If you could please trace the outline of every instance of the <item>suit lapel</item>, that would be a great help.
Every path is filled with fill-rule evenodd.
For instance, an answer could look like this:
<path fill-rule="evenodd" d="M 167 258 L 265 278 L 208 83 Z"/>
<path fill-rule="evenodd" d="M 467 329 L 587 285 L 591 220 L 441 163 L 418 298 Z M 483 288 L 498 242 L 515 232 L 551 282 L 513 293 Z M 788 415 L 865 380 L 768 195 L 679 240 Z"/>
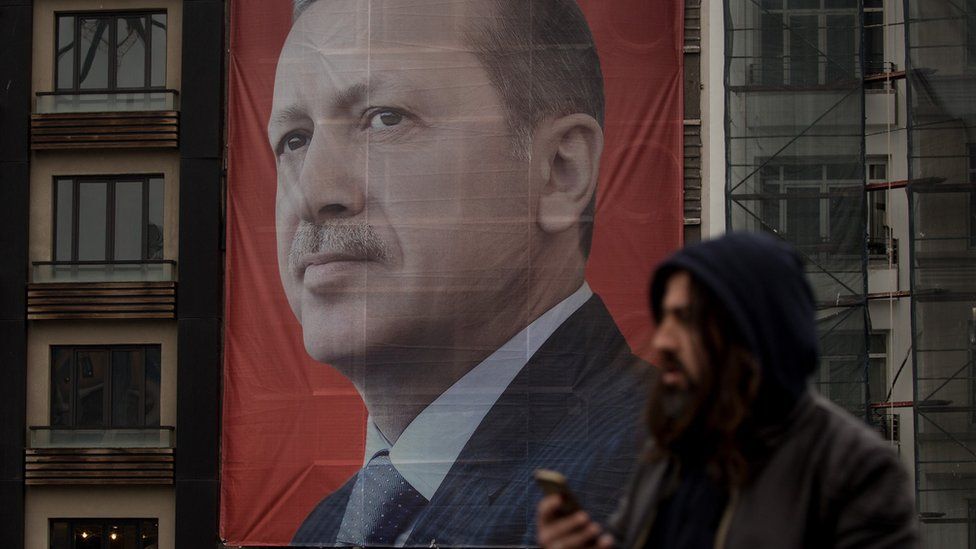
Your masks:
<path fill-rule="evenodd" d="M 526 543 L 522 536 L 530 530 L 536 495 L 531 484 L 531 473 L 536 461 L 532 456 L 551 452 L 549 437 L 567 417 L 578 413 L 581 405 L 575 388 L 590 375 L 595 356 L 609 362 L 609 346 L 627 348 L 599 298 L 594 296 L 553 333 L 510 384 L 476 430 L 425 510 L 420 514 L 408 541 L 409 546 L 429 545 L 433 539 L 440 545 L 515 545 Z"/>
<path fill-rule="evenodd" d="M 353 475 L 341 488 L 322 500 L 306 518 L 292 540 L 291 545 L 296 546 L 312 546 L 335 545 L 337 535 L 358 475 Z"/>

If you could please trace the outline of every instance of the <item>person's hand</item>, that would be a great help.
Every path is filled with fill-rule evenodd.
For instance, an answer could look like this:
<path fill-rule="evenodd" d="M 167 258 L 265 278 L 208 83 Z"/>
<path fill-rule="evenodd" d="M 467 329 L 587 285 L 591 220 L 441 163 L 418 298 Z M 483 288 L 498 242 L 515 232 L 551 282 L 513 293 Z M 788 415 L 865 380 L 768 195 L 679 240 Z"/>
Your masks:
<path fill-rule="evenodd" d="M 579 511 L 566 516 L 560 514 L 559 510 L 563 502 L 562 497 L 558 495 L 550 495 L 543 498 L 537 506 L 537 543 L 545 549 L 580 549 L 584 548 L 611 549 L 614 543 L 613 538 L 609 533 L 605 533 L 600 525 L 591 519 L 585 511 Z"/>

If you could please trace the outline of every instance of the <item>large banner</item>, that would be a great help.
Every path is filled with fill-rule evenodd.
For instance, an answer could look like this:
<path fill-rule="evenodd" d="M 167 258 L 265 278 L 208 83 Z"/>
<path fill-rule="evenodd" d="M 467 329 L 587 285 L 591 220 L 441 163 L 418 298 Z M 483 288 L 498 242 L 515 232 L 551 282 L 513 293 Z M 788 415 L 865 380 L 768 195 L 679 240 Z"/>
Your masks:
<path fill-rule="evenodd" d="M 682 243 L 682 0 L 400 0 L 231 1 L 226 299 L 220 534 L 229 545 L 521 546 L 534 544 L 535 468 L 560 470 L 586 509 L 601 520 L 612 511 L 641 445 L 647 364 L 640 357 L 650 335 L 647 282 L 654 264 Z"/>

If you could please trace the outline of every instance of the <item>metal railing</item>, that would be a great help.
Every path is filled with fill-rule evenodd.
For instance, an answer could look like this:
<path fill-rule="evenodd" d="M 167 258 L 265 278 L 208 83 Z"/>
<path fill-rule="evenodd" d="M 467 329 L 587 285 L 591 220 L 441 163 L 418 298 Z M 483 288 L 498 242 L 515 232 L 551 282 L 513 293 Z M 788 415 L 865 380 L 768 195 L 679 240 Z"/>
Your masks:
<path fill-rule="evenodd" d="M 175 428 L 171 426 L 140 428 L 57 427 L 44 426 L 30 426 L 29 431 L 29 449 L 63 448 L 90 449 L 97 448 L 174 448 L 175 440 Z"/>
<path fill-rule="evenodd" d="M 120 282 L 168 282 L 175 281 L 176 271 L 176 260 L 119 260 L 116 261 L 33 261 L 32 283 Z"/>

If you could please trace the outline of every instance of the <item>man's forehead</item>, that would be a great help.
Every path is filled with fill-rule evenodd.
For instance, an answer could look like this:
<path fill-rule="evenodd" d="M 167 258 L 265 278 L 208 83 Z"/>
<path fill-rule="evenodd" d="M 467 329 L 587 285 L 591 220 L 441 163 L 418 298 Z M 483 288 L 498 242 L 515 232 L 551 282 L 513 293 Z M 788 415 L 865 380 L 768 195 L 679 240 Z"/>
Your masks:
<path fill-rule="evenodd" d="M 687 306 L 690 300 L 691 276 L 687 271 L 680 270 L 675 272 L 667 279 L 663 304 L 664 308 L 678 308 Z"/>
<path fill-rule="evenodd" d="M 285 48 L 297 46 L 319 51 L 324 54 L 340 54 L 367 48 L 371 56 L 420 49 L 469 49 L 466 40 L 470 31 L 488 24 L 493 10 L 487 7 L 493 3 L 489 0 L 422 0 L 318 0 L 309 5 L 294 23 Z"/>

